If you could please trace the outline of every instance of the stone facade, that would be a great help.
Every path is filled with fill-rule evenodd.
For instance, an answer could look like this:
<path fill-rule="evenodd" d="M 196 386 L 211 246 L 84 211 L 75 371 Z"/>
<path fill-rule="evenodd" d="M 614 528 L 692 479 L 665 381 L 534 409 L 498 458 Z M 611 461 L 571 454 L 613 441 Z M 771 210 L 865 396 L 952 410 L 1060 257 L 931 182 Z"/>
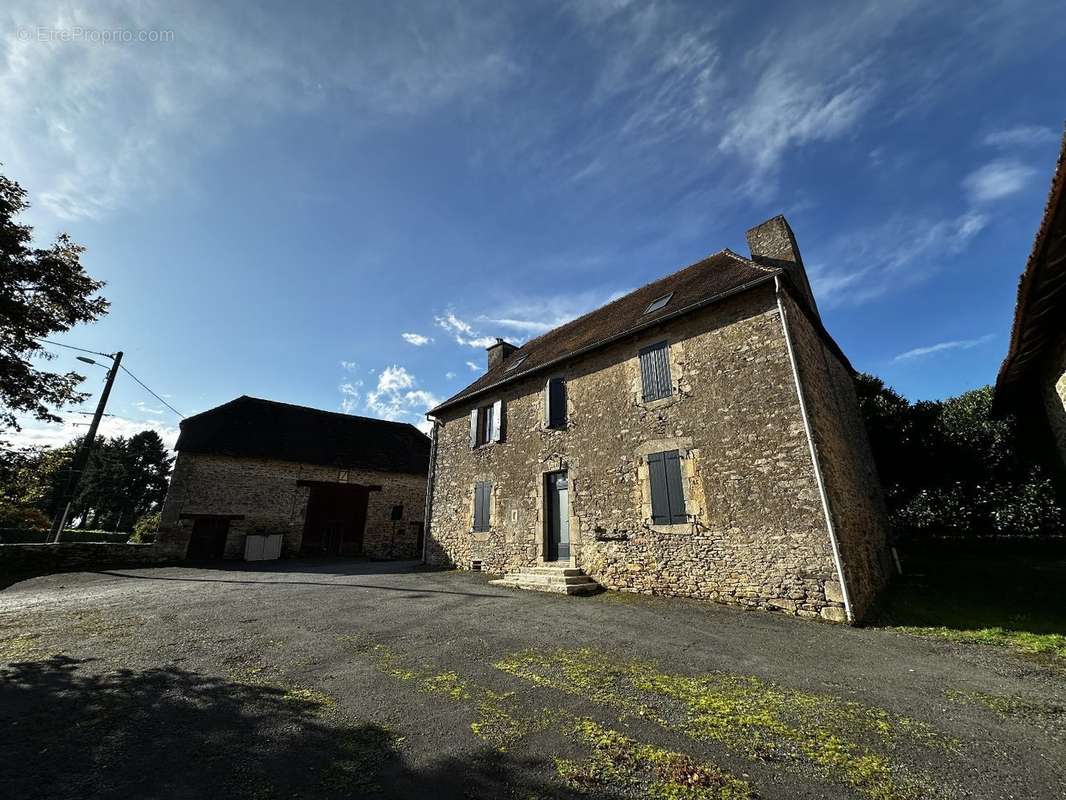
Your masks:
<path fill-rule="evenodd" d="M 717 303 L 566 361 L 559 367 L 505 383 L 494 393 L 438 411 L 427 561 L 467 568 L 476 560 L 493 573 L 512 572 L 544 561 L 544 474 L 556 469 L 569 471 L 571 562 L 610 590 L 676 595 L 777 610 L 796 615 L 844 622 L 846 587 L 858 619 L 884 580 L 885 518 L 848 371 L 786 295 L 805 395 L 815 410 L 811 427 L 829 498 L 834 532 L 829 527 L 774 282 L 765 283 Z M 648 454 L 678 449 L 688 523 L 667 525 L 651 524 Z M 643 402 L 638 352 L 644 345 L 667 339 L 673 394 L 666 399 Z M 472 449 L 469 438 L 469 411 L 489 400 L 502 400 L 505 415 L 504 440 Z M 554 375 L 566 379 L 568 422 L 563 431 L 545 428 L 545 382 Z M 490 530 L 473 532 L 474 484 L 491 481 Z"/>
<path fill-rule="evenodd" d="M 309 482 L 317 482 L 382 487 L 369 493 L 363 543 L 364 555 L 373 558 L 419 558 L 423 526 L 426 479 L 424 475 L 368 470 L 346 469 L 271 459 L 248 458 L 191 452 L 179 452 L 161 518 L 159 541 L 184 555 L 193 523 L 192 515 L 229 515 L 240 518 L 231 521 L 225 549 L 225 558 L 242 558 L 245 535 L 257 532 L 283 534 L 283 555 L 293 555 L 300 552 L 310 491 Z M 394 506 L 402 506 L 402 519 L 392 520 Z"/>

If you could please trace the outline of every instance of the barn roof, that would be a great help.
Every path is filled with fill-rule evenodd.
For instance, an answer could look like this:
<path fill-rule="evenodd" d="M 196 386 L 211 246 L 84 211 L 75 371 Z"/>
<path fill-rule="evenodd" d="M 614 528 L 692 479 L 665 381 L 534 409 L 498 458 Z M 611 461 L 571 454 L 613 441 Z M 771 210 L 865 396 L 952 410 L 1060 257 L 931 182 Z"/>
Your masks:
<path fill-rule="evenodd" d="M 569 358 L 579 355 L 655 325 L 691 312 L 780 276 L 788 283 L 788 276 L 782 269 L 765 266 L 726 249 L 718 252 L 632 292 L 587 314 L 531 340 L 509 354 L 477 380 L 428 413 L 435 414 L 447 408 Z M 850 370 L 850 365 L 825 331 L 816 315 L 810 313 L 811 321 Z M 645 311 L 653 302 L 668 295 L 670 299 L 662 307 L 650 312 Z"/>
<path fill-rule="evenodd" d="M 418 474 L 427 474 L 430 443 L 428 438 L 413 425 L 327 411 L 246 396 L 242 397 L 183 420 L 176 448 L 180 451 L 254 458 L 267 458 L 343 468 L 354 468 Z"/>
<path fill-rule="evenodd" d="M 1008 352 L 997 377 L 996 388 L 996 404 L 1004 408 L 1018 388 L 1025 383 L 1032 367 L 1040 363 L 1047 347 L 1063 332 L 1062 320 L 1066 315 L 1066 203 L 1062 202 L 1066 188 L 1066 136 L 1064 138 L 1044 213 L 1028 260 L 1019 282 L 1017 301 Z"/>

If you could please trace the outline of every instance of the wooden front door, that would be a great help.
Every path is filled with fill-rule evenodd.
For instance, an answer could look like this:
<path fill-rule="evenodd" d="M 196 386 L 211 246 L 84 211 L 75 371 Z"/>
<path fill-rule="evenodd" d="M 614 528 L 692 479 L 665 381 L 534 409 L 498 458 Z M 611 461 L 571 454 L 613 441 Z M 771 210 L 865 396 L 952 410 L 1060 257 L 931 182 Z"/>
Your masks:
<path fill-rule="evenodd" d="M 547 473 L 545 479 L 545 522 L 546 551 L 545 561 L 569 560 L 570 556 L 568 479 L 566 471 Z"/>
<path fill-rule="evenodd" d="M 226 541 L 231 521 L 227 518 L 209 517 L 199 517 L 194 520 L 186 555 L 187 560 L 202 561 L 223 559 Z"/>
<path fill-rule="evenodd" d="M 301 549 L 304 553 L 315 554 L 361 556 L 363 552 L 363 537 L 366 520 L 367 503 L 369 493 L 366 487 L 344 484 L 316 484 L 311 487 Z"/>

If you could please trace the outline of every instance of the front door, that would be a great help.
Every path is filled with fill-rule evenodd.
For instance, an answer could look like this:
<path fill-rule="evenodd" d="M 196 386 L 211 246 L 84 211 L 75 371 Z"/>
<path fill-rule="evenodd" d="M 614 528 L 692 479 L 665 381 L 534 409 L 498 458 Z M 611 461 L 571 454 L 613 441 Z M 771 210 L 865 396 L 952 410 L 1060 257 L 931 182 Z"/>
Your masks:
<path fill-rule="evenodd" d="M 568 479 L 566 471 L 548 473 L 545 477 L 546 517 L 546 560 L 551 561 L 566 560 L 570 559 L 569 514 Z"/>

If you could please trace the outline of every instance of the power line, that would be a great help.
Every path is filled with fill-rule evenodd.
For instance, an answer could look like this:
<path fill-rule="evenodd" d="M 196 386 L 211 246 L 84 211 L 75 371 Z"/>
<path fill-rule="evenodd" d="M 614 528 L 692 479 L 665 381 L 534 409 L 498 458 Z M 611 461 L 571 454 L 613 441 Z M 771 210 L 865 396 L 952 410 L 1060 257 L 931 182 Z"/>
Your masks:
<path fill-rule="evenodd" d="M 44 339 L 41 339 L 40 342 L 69 349 L 102 356 L 110 358 L 114 358 L 112 354 L 105 353 L 56 342 Z"/>
<path fill-rule="evenodd" d="M 145 384 L 123 365 L 120 365 L 122 370 L 128 374 L 132 378 L 141 386 L 160 402 L 179 417 L 184 419 L 184 415 L 168 403 Z"/>

